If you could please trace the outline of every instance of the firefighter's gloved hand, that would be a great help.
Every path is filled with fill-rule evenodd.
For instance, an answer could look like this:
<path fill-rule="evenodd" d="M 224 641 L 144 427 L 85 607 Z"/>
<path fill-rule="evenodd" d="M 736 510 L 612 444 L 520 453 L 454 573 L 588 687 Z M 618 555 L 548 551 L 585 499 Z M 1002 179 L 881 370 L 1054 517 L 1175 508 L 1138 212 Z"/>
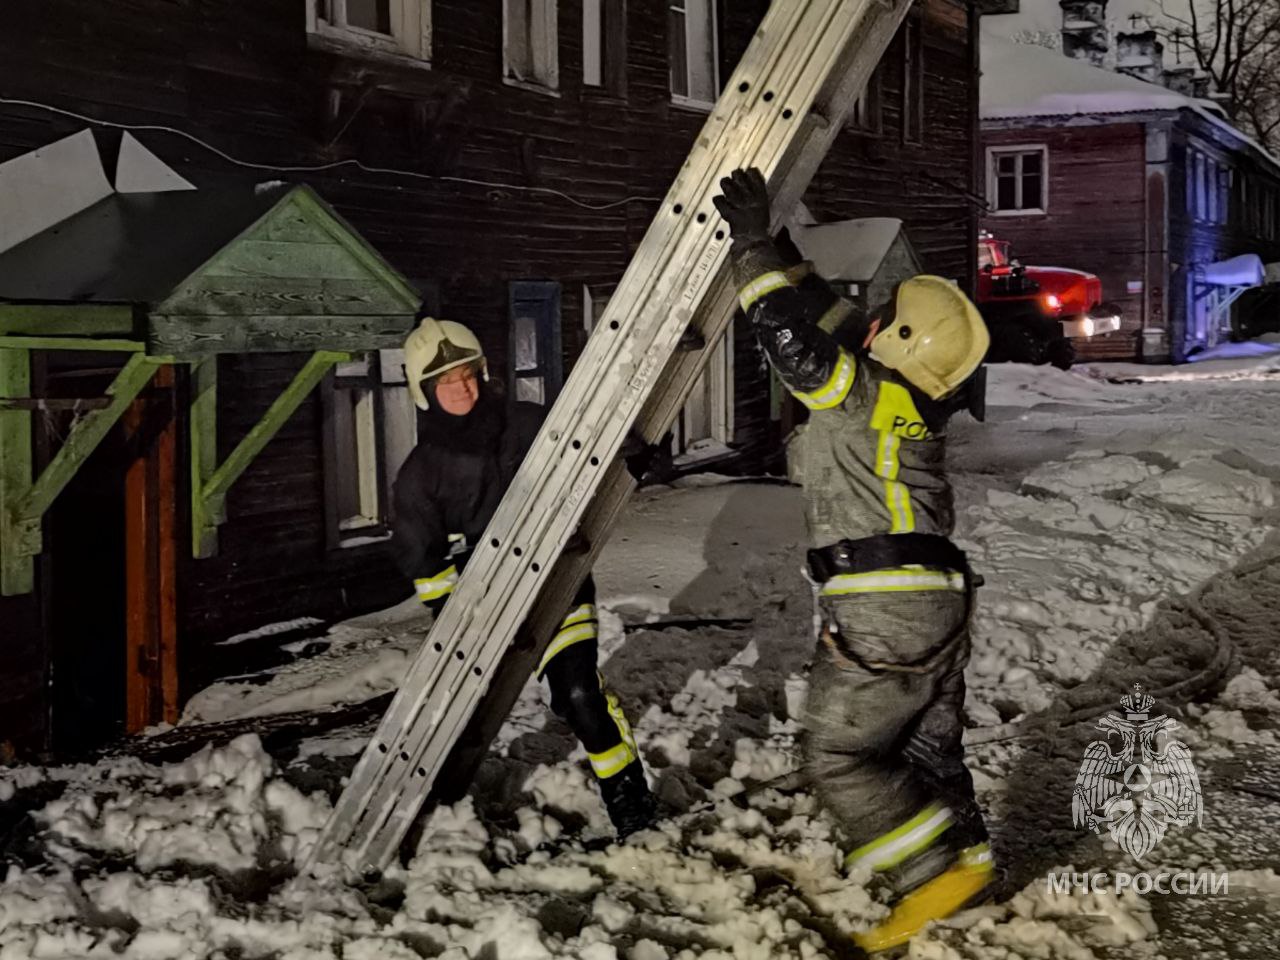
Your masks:
<path fill-rule="evenodd" d="M 756 167 L 739 169 L 720 181 L 722 194 L 713 198 L 713 203 L 728 225 L 733 239 L 738 242 L 770 241 L 770 202 L 764 177 Z"/>
<path fill-rule="evenodd" d="M 784 263 L 789 267 L 801 264 L 806 260 L 791 236 L 789 228 L 784 226 L 774 239 L 774 245 Z"/>
<path fill-rule="evenodd" d="M 619 451 L 619 456 L 625 460 L 628 471 L 637 482 L 641 482 L 651 466 L 653 461 L 661 448 L 661 444 L 650 444 L 638 433 L 633 429 L 628 432 Z"/>

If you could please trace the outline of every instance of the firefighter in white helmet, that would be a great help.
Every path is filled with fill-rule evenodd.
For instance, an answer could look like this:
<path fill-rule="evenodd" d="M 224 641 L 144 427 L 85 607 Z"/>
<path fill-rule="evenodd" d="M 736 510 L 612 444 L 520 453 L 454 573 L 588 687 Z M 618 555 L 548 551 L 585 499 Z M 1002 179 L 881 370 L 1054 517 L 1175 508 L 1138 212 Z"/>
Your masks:
<path fill-rule="evenodd" d="M 536 435 L 545 411 L 529 402 L 508 404 L 491 388 L 483 350 L 475 334 L 459 323 L 420 316 L 420 323 L 405 343 L 405 364 L 409 390 L 423 412 L 419 441 L 399 472 L 394 489 L 393 552 L 402 571 L 413 580 L 419 600 L 437 612 L 445 604 L 474 545 L 482 535 Z M 615 829 L 620 837 L 650 825 L 654 806 L 631 730 L 616 697 L 606 687 L 597 667 L 597 622 L 592 581 L 589 576 L 543 656 L 537 671 L 549 684 L 552 709 L 569 724 L 586 750 Z"/>
<path fill-rule="evenodd" d="M 823 621 L 806 708 L 804 758 L 807 780 L 839 825 L 849 868 L 881 874 L 891 889 L 894 908 L 886 921 L 855 938 L 866 951 L 900 946 L 925 924 L 988 895 L 993 885 L 993 866 L 984 825 L 962 757 L 964 670 L 971 650 L 968 629 L 974 581 L 963 553 L 952 542 L 953 500 L 943 461 L 948 416 L 964 405 L 990 341 L 977 309 L 955 285 L 939 277 L 917 276 L 900 284 L 892 301 L 865 315 L 833 292 L 793 250 L 770 237 L 770 205 L 763 176 L 753 168 L 725 177 L 715 203 L 730 227 L 740 303 L 781 382 L 809 409 L 809 420 L 787 451 L 805 491 L 810 540 L 809 562 Z"/>

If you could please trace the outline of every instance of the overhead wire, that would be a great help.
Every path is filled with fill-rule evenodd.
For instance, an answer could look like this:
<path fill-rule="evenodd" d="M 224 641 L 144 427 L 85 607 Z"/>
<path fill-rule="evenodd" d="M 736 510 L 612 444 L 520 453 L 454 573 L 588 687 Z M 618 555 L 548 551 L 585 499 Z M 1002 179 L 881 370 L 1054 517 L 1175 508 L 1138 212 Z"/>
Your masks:
<path fill-rule="evenodd" d="M 34 100 L 0 97 L 0 105 L 20 106 L 38 109 L 102 127 L 133 132 L 160 132 L 179 136 L 241 168 L 282 173 L 310 173 L 330 171 L 350 167 L 372 175 L 397 176 L 421 180 L 462 184 L 494 189 L 540 194 L 557 197 L 584 209 L 598 212 L 613 209 L 635 202 L 662 203 L 662 197 L 632 195 L 619 200 L 600 203 L 583 200 L 555 188 L 502 182 L 373 166 L 354 158 L 316 164 L 273 164 L 243 160 L 184 130 L 163 124 L 129 124 L 97 118 Z"/>

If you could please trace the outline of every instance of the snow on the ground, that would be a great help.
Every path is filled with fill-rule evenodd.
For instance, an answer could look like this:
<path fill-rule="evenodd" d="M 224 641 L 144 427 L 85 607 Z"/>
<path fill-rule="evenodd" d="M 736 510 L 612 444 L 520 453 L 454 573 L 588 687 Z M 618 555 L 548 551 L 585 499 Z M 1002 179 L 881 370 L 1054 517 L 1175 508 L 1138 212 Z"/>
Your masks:
<path fill-rule="evenodd" d="M 769 782 L 793 769 L 812 630 L 812 600 L 800 571 L 805 540 L 799 490 L 778 484 L 709 482 L 705 479 L 639 492 L 597 566 L 604 671 L 624 699 L 657 792 L 675 816 L 623 846 L 591 843 L 608 834 L 607 818 L 580 749 L 548 713 L 541 685 L 531 681 L 496 744 L 492 763 L 518 773 L 507 797 L 479 796 L 434 811 L 412 861 L 387 873 L 388 893 L 288 875 L 305 857 L 331 805 L 324 793 L 303 793 L 287 779 L 295 763 L 352 760 L 362 731 L 337 731 L 305 740 L 291 761 L 272 759 L 252 734 L 162 767 L 127 758 L 64 768 L 21 768 L 0 774 L 0 802 L 45 781 L 66 787 L 38 810 L 40 854 L 11 867 L 0 886 L 0 960 L 36 957 L 214 958 L 519 960 L 562 956 L 598 960 L 744 960 L 833 956 L 832 943 L 884 912 L 859 876 L 842 877 L 830 824 L 806 792 L 774 790 Z M 1102 367 L 1071 371 L 992 367 L 988 422 L 954 424 L 951 454 L 957 497 L 957 537 L 986 581 L 978 599 L 967 711 L 975 725 L 990 726 L 1042 707 L 1096 674 L 1116 637 L 1149 621 L 1159 600 L 1185 592 L 1238 561 L 1266 537 L 1276 516 L 1272 483 L 1280 474 L 1274 414 L 1280 383 L 1265 380 L 1111 383 Z M 909 955 L 937 960 L 1031 957 L 1062 960 L 1160 954 L 1161 932 L 1148 900 L 1130 895 L 1048 893 L 1042 879 L 1001 903 L 968 912 L 916 940 Z M 183 721 L 219 720 L 356 702 L 394 688 L 430 619 L 410 603 L 333 628 L 324 654 L 277 669 L 266 683 L 226 682 L 194 697 Z M 1275 679 L 1251 670 L 1235 677 L 1215 703 L 1189 708 L 1188 738 L 1200 756 L 1227 755 L 1231 743 L 1273 749 L 1277 739 L 1256 718 L 1280 718 Z M 1000 811 L 1019 747 L 1001 743 L 970 756 L 982 800 Z M 1277 897 L 1275 874 L 1251 870 L 1238 881 L 1261 896 Z M 731 619 L 730 626 L 700 626 L 690 618 Z M 239 642 L 271 642 L 268 630 Z"/>
<path fill-rule="evenodd" d="M 1152 382 L 1157 381 L 1230 380 L 1262 380 L 1280 377 L 1280 334 L 1265 334 L 1253 340 L 1223 343 L 1202 351 L 1188 358 L 1192 362 L 1181 365 L 1155 365 L 1123 363 L 1100 365 L 1088 369 L 1095 375 L 1114 381 Z"/>

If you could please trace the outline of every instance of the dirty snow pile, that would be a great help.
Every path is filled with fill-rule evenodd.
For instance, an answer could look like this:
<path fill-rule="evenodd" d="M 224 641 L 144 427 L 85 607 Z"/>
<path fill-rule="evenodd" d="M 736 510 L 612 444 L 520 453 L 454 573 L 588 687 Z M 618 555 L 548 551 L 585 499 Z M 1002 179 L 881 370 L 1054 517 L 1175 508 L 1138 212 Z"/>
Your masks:
<path fill-rule="evenodd" d="M 843 876 L 832 825 L 804 790 L 780 788 L 795 767 L 812 636 L 812 597 L 799 569 L 806 541 L 799 490 L 776 484 L 701 481 L 639 492 L 597 565 L 603 670 L 627 708 L 656 793 L 670 815 L 660 826 L 617 846 L 581 748 L 548 712 L 543 685 L 530 681 L 497 741 L 472 797 L 433 811 L 414 855 L 375 884 L 345 885 L 337 876 L 295 877 L 331 807 L 328 795 L 298 789 L 297 770 L 313 759 L 352 761 L 369 730 L 338 730 L 302 742 L 290 759 L 271 758 L 252 734 L 162 767 L 133 760 L 0 774 L 0 801 L 43 784 L 65 789 L 37 807 L 39 852 L 12 866 L 0 887 L 0 959 L 96 956 L 174 960 L 410 960 L 419 956 L 454 960 L 767 960 L 842 956 L 849 935 L 885 912 L 866 876 Z M 1112 384 L 1096 373 L 994 367 L 987 424 L 956 423 L 951 448 L 959 540 L 986 581 L 978 600 L 967 712 L 972 723 L 986 727 L 1044 707 L 1096 674 L 1117 637 L 1150 621 L 1159 601 L 1194 588 L 1248 554 L 1273 529 L 1280 458 L 1272 417 L 1280 385 L 1262 380 Z M 1001 903 L 966 912 L 915 940 L 909 956 L 931 960 L 1085 960 L 1162 955 L 1161 927 L 1145 897 L 1048 892 L 1043 873 L 1068 868 L 1069 850 L 1025 851 L 996 825 L 998 856 L 1032 856 L 1040 877 Z M 224 682 L 192 700 L 186 720 L 218 720 L 359 701 L 393 688 L 429 620 L 407 605 L 334 628 L 327 653 L 282 668 L 265 683 Z M 1274 680 L 1246 670 L 1211 705 L 1192 705 L 1194 748 L 1211 758 L 1235 743 L 1276 750 L 1275 735 L 1249 718 L 1280 716 Z M 1001 816 L 1020 796 L 1010 778 L 1020 747 L 1002 744 L 971 756 L 982 801 Z M 1276 876 L 1260 869 L 1244 877 L 1264 897 L 1280 899 Z"/>

